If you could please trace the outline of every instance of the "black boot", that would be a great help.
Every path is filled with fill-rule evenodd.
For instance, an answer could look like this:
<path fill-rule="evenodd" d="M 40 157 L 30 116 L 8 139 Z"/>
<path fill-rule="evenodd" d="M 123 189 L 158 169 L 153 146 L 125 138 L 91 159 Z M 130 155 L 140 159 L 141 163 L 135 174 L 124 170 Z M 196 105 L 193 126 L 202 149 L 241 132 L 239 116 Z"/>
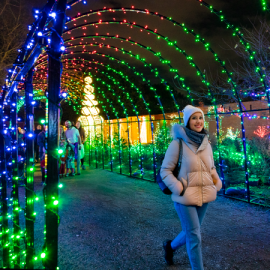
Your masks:
<path fill-rule="evenodd" d="M 168 265 L 172 265 L 174 264 L 173 259 L 174 252 L 171 246 L 171 242 L 172 242 L 171 240 L 167 240 L 163 243 L 163 247 L 165 251 L 165 255 L 164 256 L 165 260 Z"/>

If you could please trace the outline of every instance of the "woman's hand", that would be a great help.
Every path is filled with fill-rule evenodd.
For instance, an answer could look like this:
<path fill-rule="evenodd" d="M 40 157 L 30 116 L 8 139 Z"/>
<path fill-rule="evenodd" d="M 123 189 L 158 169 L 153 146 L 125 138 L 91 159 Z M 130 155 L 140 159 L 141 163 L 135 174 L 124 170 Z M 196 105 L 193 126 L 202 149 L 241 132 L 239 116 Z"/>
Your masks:
<path fill-rule="evenodd" d="M 211 171 L 212 180 L 217 189 L 218 192 L 222 187 L 222 183 L 220 179 L 218 173 L 217 175 L 216 169 L 215 169 Z"/>

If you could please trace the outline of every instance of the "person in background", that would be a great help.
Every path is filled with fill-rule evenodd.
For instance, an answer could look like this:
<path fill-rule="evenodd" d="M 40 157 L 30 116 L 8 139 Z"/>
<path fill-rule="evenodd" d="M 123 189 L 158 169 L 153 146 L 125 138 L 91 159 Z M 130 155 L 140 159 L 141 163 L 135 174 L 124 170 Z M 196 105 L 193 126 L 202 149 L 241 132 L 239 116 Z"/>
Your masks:
<path fill-rule="evenodd" d="M 46 149 L 45 140 L 46 142 L 45 128 L 44 126 L 39 134 L 38 133 L 37 139 L 37 143 L 39 147 L 39 157 L 40 159 L 43 155 L 44 149 Z"/>
<path fill-rule="evenodd" d="M 45 126 L 43 126 L 40 133 L 38 134 L 37 139 L 37 143 L 39 147 L 39 156 L 41 169 L 42 175 L 42 185 L 45 184 L 45 163 L 46 145 L 45 146 L 46 142 Z"/>
<path fill-rule="evenodd" d="M 201 225 L 207 210 L 208 203 L 216 199 L 217 193 L 222 187 L 222 183 L 217 173 L 214 162 L 212 149 L 208 139 L 207 133 L 204 128 L 204 114 L 202 110 L 193 106 L 189 105 L 184 108 L 184 125 L 175 124 L 173 127 L 173 139 L 166 152 L 160 172 L 162 179 L 166 185 L 172 192 L 171 198 L 182 225 L 182 231 L 172 240 L 168 240 L 163 243 L 165 261 L 169 265 L 173 265 L 173 260 L 174 252 L 185 244 L 192 270 L 204 270 L 202 255 Z M 182 158 L 180 171 L 177 177 L 173 176 L 173 171 L 177 164 L 179 156 L 179 141 L 181 138 Z"/>
<path fill-rule="evenodd" d="M 42 150 L 43 155 L 42 153 L 42 156 L 40 158 L 40 162 L 42 177 L 42 183 L 40 184 L 44 185 L 45 183 L 45 155 L 46 151 L 44 147 Z"/>
<path fill-rule="evenodd" d="M 79 132 L 81 139 L 81 166 L 83 170 L 85 170 L 84 159 L 84 148 L 85 138 L 86 140 L 85 135 L 85 131 L 82 125 L 81 121 L 77 121 L 76 124 L 76 126 Z"/>
<path fill-rule="evenodd" d="M 59 140 L 59 149 L 63 151 L 61 155 L 60 153 L 59 167 L 60 165 L 59 172 L 60 178 L 64 177 L 66 168 L 67 150 L 66 151 L 67 142 L 65 133 L 64 128 L 64 126 L 60 125 Z"/>
<path fill-rule="evenodd" d="M 60 167 L 59 172 L 60 178 L 64 177 L 66 168 L 66 162 L 68 153 L 67 150 L 67 142 L 64 130 L 64 128 L 61 124 L 60 126 L 60 133 L 59 144 L 59 148 L 63 151 L 61 155 L 60 153 L 60 159 L 59 164 L 60 162 Z"/>
<path fill-rule="evenodd" d="M 18 128 L 18 141 L 19 147 L 24 148 L 25 148 L 24 142 L 25 140 L 25 130 L 19 127 Z"/>
<path fill-rule="evenodd" d="M 19 127 L 18 128 L 18 175 L 20 180 L 25 180 L 25 146 L 24 142 L 25 138 L 25 130 Z"/>
<path fill-rule="evenodd" d="M 64 151 L 66 150 L 67 140 L 64 129 L 64 126 L 60 125 L 59 144 L 59 148 L 63 150 Z"/>
<path fill-rule="evenodd" d="M 75 164 L 74 160 L 75 158 L 75 154 L 71 145 L 68 144 L 66 148 L 66 155 L 65 159 L 66 169 L 66 177 L 70 176 L 74 176 L 75 174 Z M 71 173 L 69 175 L 69 169 L 71 169 Z"/>
<path fill-rule="evenodd" d="M 75 154 L 75 159 L 77 162 L 77 175 L 80 175 L 80 151 L 78 150 L 81 150 L 81 138 L 78 129 L 72 126 L 71 122 L 68 119 L 65 123 L 65 125 L 67 128 L 66 132 L 65 132 L 67 140 L 67 141 L 71 146 Z"/>
<path fill-rule="evenodd" d="M 41 131 L 42 130 L 42 126 L 41 125 L 37 125 L 37 127 L 35 131 L 34 132 L 34 146 L 35 160 L 38 164 L 39 160 L 39 147 L 37 143 L 37 139 L 38 135 Z"/>
<path fill-rule="evenodd" d="M 60 159 L 60 167 L 59 172 L 60 178 L 63 178 L 65 174 L 66 166 L 66 162 L 68 154 L 68 153 L 69 152 L 65 151 L 61 154 Z"/>

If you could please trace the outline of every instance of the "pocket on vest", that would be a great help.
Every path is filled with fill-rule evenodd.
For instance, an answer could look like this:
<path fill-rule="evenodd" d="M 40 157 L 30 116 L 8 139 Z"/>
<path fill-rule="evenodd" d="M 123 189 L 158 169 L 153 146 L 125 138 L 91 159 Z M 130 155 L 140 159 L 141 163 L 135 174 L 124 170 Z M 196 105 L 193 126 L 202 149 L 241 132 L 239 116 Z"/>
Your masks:
<path fill-rule="evenodd" d="M 210 202 L 215 200 L 217 195 L 217 190 L 215 186 L 216 185 L 207 185 L 209 186 L 204 186 L 203 189 L 203 203 L 205 203 Z"/>

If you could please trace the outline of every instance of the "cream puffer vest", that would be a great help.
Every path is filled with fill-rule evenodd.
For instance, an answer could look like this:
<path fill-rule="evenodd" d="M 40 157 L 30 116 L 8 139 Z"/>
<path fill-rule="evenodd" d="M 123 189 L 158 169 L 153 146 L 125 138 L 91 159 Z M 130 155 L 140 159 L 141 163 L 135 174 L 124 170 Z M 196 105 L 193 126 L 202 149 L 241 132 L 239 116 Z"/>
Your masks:
<path fill-rule="evenodd" d="M 222 185 L 221 181 L 216 171 L 214 164 L 212 148 L 206 135 L 198 149 L 198 145 L 189 139 L 182 125 L 177 124 L 173 126 L 172 134 L 173 132 L 173 140 L 167 150 L 162 165 L 160 173 L 164 182 L 172 192 L 171 197 L 173 201 L 186 205 L 193 205 L 200 206 L 205 203 L 213 201 L 216 199 L 217 192 L 221 189 Z M 177 164 L 179 156 L 179 139 L 182 139 L 182 143 L 183 151 L 181 168 L 177 179 L 172 172 Z M 184 195 L 180 196 L 183 190 L 185 189 Z"/>

